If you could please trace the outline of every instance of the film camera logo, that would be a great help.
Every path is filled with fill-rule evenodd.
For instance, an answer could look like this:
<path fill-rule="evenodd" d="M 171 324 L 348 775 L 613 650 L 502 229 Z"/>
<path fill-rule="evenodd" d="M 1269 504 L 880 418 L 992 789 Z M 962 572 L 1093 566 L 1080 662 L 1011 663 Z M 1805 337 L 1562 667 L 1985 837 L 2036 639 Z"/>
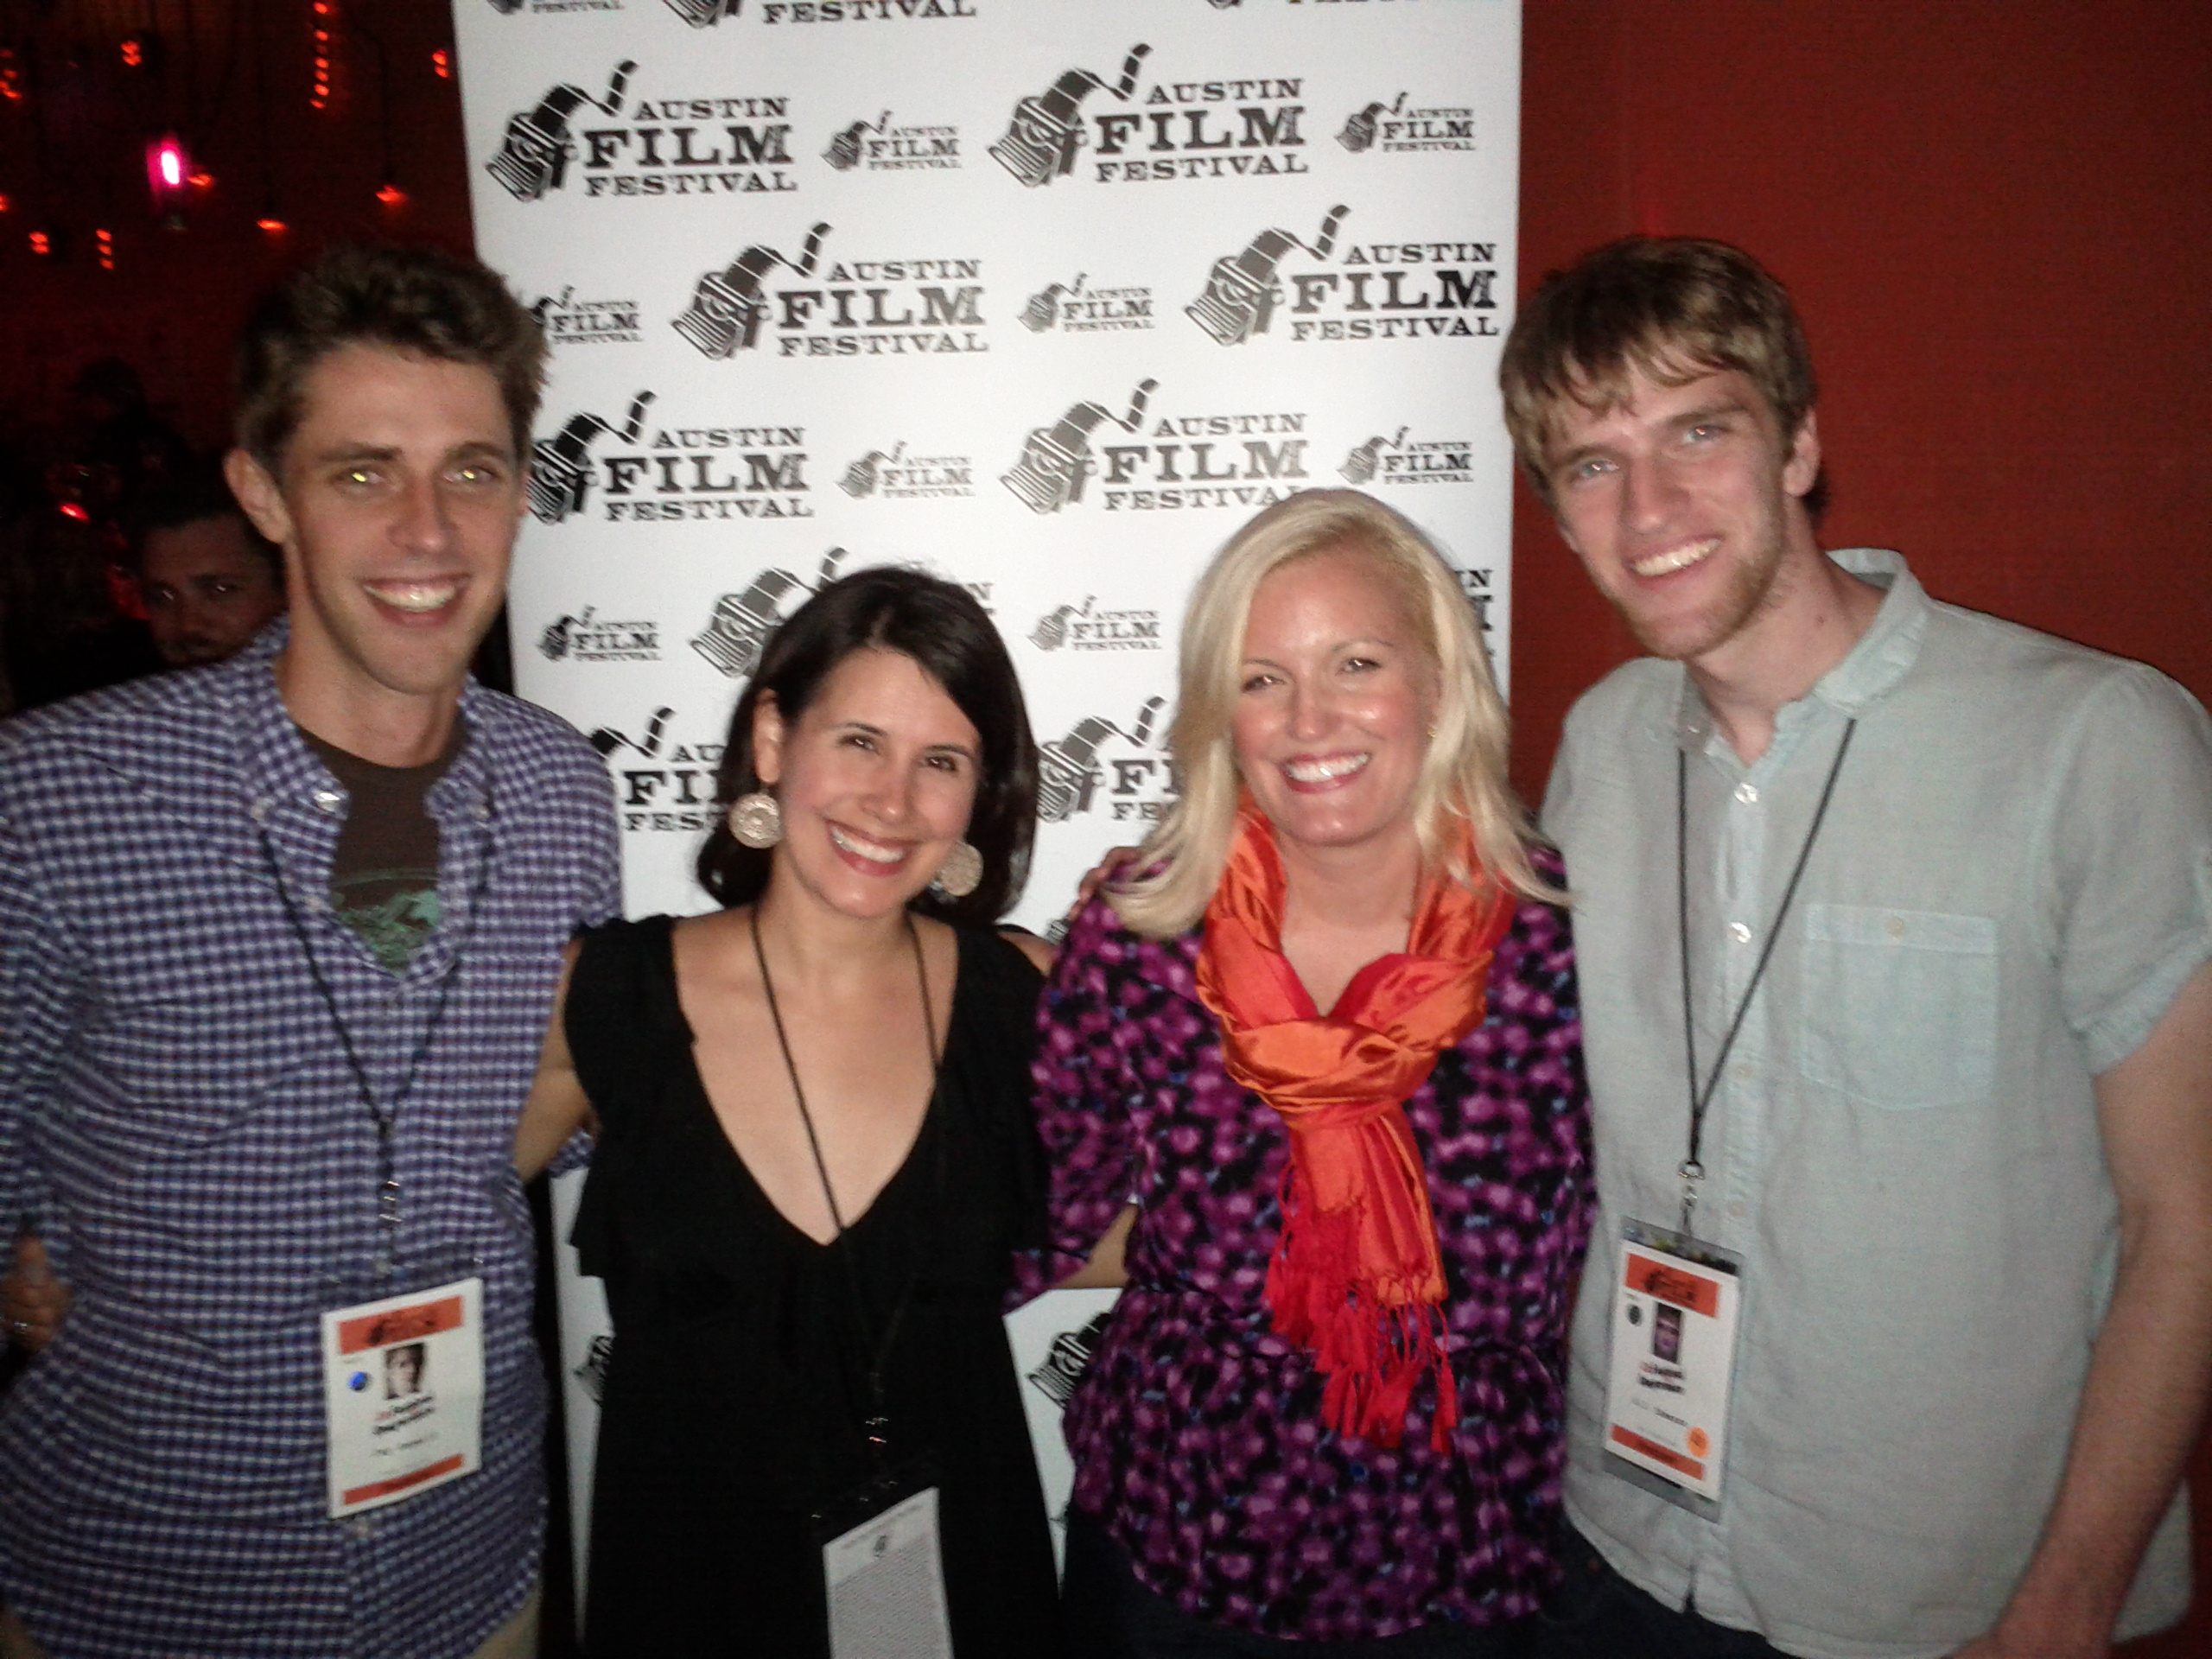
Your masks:
<path fill-rule="evenodd" d="M 1476 443 L 1471 439 L 1408 442 L 1409 426 L 1401 426 L 1394 435 L 1376 434 L 1354 448 L 1337 470 L 1348 484 L 1359 487 L 1376 483 L 1385 486 L 1474 482 Z"/>
<path fill-rule="evenodd" d="M 1179 783 L 1165 749 L 1165 736 L 1155 730 L 1166 698 L 1154 695 L 1145 701 L 1130 728 L 1101 716 L 1085 716 L 1059 737 L 1039 745 L 1039 818 L 1046 823 L 1065 823 L 1103 806 L 1110 821 L 1147 826 L 1164 817 L 1179 792 Z"/>
<path fill-rule="evenodd" d="M 907 443 L 902 440 L 890 452 L 873 448 L 850 464 L 838 480 L 839 487 L 855 500 L 878 497 L 884 499 L 912 499 L 971 497 L 975 494 L 973 460 L 966 455 L 909 455 Z"/>
<path fill-rule="evenodd" d="M 656 396 L 648 390 L 637 394 L 621 426 L 591 410 L 572 415 L 557 434 L 534 444 L 529 488 L 530 510 L 543 523 L 558 524 L 586 509 L 596 487 L 605 520 L 615 522 L 800 518 L 814 517 L 805 472 L 807 455 L 804 426 L 775 424 L 741 427 L 664 426 L 647 433 L 645 417 Z M 613 439 L 604 454 L 594 450 L 602 436 Z"/>
<path fill-rule="evenodd" d="M 566 186 L 572 163 L 580 162 L 587 197 L 780 194 L 798 190 L 790 149 L 789 98 L 766 96 L 678 97 L 638 100 L 624 119 L 624 95 L 638 64 L 625 59 L 612 71 L 605 94 L 597 98 L 575 83 L 561 83 L 549 91 L 532 109 L 513 115 L 507 124 L 500 151 L 486 163 L 486 170 L 518 200 L 531 202 Z"/>
<path fill-rule="evenodd" d="M 659 661 L 659 630 L 658 622 L 647 620 L 610 620 L 599 618 L 595 607 L 587 607 L 578 613 L 561 615 L 541 632 L 537 649 L 549 660 L 585 662 L 632 661 Z"/>
<path fill-rule="evenodd" d="M 1371 101 L 1349 117 L 1336 139 L 1345 149 L 1356 155 L 1378 149 L 1384 153 L 1432 151 L 1473 151 L 1478 149 L 1475 110 L 1466 106 L 1407 107 L 1408 93 L 1402 91 L 1391 102 Z"/>
<path fill-rule="evenodd" d="M 858 120 L 838 130 L 823 156 L 830 167 L 838 171 L 908 172 L 957 169 L 963 166 L 958 128 L 943 124 L 892 125 L 892 111 L 886 109 L 875 121 Z"/>
<path fill-rule="evenodd" d="M 652 710 L 637 735 L 608 726 L 592 731 L 588 740 L 605 761 L 616 785 L 618 810 L 626 831 L 652 833 L 698 832 L 710 828 L 720 812 L 715 801 L 715 772 L 724 747 L 719 733 L 710 741 L 672 742 L 667 733 L 676 711 L 664 705 Z"/>
<path fill-rule="evenodd" d="M 1056 1405 L 1064 1408 L 1084 1375 L 1112 1318 L 1110 1310 L 1098 1314 L 1080 1329 L 1063 1332 L 1053 1339 L 1045 1361 L 1028 1375 L 1028 1381 Z"/>
<path fill-rule="evenodd" d="M 1033 429 L 1026 441 L 1021 456 L 1001 481 L 1038 514 L 1055 512 L 1082 499 L 1085 480 L 1097 471 L 1097 461 L 1091 449 L 1090 435 L 1103 424 L 1111 423 L 1134 434 L 1140 431 L 1147 403 L 1158 383 L 1149 378 L 1139 383 L 1132 393 L 1124 415 L 1116 416 L 1104 405 L 1088 400 L 1071 404 L 1052 426 Z"/>
<path fill-rule="evenodd" d="M 577 300 L 572 284 L 564 287 L 558 296 L 541 296 L 529 308 L 543 331 L 549 345 L 558 347 L 584 345 L 641 343 L 639 304 L 633 299 Z"/>
<path fill-rule="evenodd" d="M 670 8 L 696 29 L 715 27 L 727 17 L 741 16 L 743 0 L 665 0 Z"/>
<path fill-rule="evenodd" d="M 821 247 L 831 227 L 825 222 L 813 225 L 797 258 L 764 244 L 748 246 L 727 267 L 702 276 L 689 308 L 672 323 L 677 333 L 710 359 L 760 347 L 764 334 L 773 335 L 777 357 L 869 357 L 984 353 L 990 347 L 983 334 L 982 262 L 977 258 L 838 259 L 822 270 Z M 807 285 L 768 285 L 779 271 L 788 271 Z"/>
<path fill-rule="evenodd" d="M 1287 299 L 1291 342 L 1498 337 L 1496 243 L 1460 240 L 1357 244 L 1338 250 L 1335 235 L 1349 209 L 1332 207 L 1311 245 L 1285 228 L 1266 229 L 1252 238 L 1243 250 L 1215 261 L 1204 290 L 1185 310 L 1203 331 L 1222 346 L 1240 346 L 1270 330 Z M 1294 248 L 1321 262 L 1335 257 L 1337 270 L 1281 271 L 1282 263 Z"/>
<path fill-rule="evenodd" d="M 1029 297 L 1019 315 L 1019 321 L 1033 333 L 1046 333 L 1056 327 L 1067 334 L 1150 330 L 1155 327 L 1153 291 L 1148 286 L 1085 286 L 1088 273 L 1078 273 L 1071 283 L 1052 283 Z"/>
<path fill-rule="evenodd" d="M 1080 652 L 1121 651 L 1159 652 L 1162 648 L 1160 613 L 1147 609 L 1098 610 L 1095 595 L 1088 595 L 1081 605 L 1062 604 L 1040 618 L 1027 637 L 1037 648 L 1048 652 L 1069 649 Z"/>
<path fill-rule="evenodd" d="M 721 596 L 705 628 L 690 642 L 693 649 L 728 678 L 742 678 L 752 674 L 767 639 L 778 626 L 810 595 L 835 579 L 847 550 L 841 547 L 828 550 L 810 583 L 791 570 L 772 568 L 761 570 L 744 590 Z"/>

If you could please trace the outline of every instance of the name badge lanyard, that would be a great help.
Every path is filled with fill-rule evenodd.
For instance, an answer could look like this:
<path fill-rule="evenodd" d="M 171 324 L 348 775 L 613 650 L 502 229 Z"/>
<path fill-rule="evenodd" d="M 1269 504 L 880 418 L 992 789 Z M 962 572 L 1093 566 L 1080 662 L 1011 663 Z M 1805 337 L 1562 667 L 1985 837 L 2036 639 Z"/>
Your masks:
<path fill-rule="evenodd" d="M 259 841 L 289 925 L 302 950 L 311 980 L 336 1033 L 361 1103 L 370 1116 L 377 1135 L 378 1170 L 377 1193 L 378 1231 L 373 1272 L 378 1279 L 389 1278 L 393 1269 L 401 1212 L 394 1133 L 397 1118 L 416 1082 L 421 1065 L 441 1027 L 454 982 L 459 978 L 464 953 L 481 918 L 493 867 L 493 842 L 488 833 L 470 897 L 467 929 L 455 945 L 453 959 L 441 976 L 429 1018 L 387 1108 L 379 1105 L 375 1090 L 284 877 L 265 823 L 258 826 Z"/>
<path fill-rule="evenodd" d="M 1855 717 L 1847 723 L 1808 828 L 1759 957 L 1731 1021 L 1712 1070 L 1701 1089 L 1698 1084 L 1690 958 L 1687 861 L 1687 755 L 1677 750 L 1677 858 L 1678 920 L 1687 1069 L 1690 1107 L 1688 1154 L 1677 1171 L 1683 1182 L 1680 1231 L 1686 1239 L 1694 1236 L 1693 1223 L 1698 1185 L 1706 1173 L 1699 1158 L 1704 1120 L 1733 1046 L 1774 950 L 1826 814 L 1857 723 Z"/>
<path fill-rule="evenodd" d="M 868 1357 L 868 1412 L 864 1427 L 877 1479 L 888 1477 L 889 1419 L 883 1378 L 886 1365 L 920 1277 L 918 1263 L 909 1272 L 880 1343 L 873 1338 L 866 1302 L 851 1251 L 840 1251 L 864 1355 Z M 756 912 L 750 919 L 752 941 L 774 1029 L 836 1233 L 834 1242 L 842 1242 L 849 1230 L 835 1196 L 825 1160 L 798 1073 L 760 939 Z M 943 1061 L 920 941 L 909 916 L 904 922 L 915 961 L 931 1066 L 931 1102 L 934 1102 Z M 941 1136 L 937 1170 L 942 1187 L 943 1169 Z"/>

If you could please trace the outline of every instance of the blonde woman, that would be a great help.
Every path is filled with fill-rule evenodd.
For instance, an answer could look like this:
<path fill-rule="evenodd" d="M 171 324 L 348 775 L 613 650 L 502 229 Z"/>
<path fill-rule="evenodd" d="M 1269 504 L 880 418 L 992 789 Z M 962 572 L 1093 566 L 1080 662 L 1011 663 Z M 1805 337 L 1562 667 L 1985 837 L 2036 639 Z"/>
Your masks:
<path fill-rule="evenodd" d="M 1183 634 L 1173 750 L 1185 791 L 1135 865 L 1078 915 L 1049 982 L 1040 1017 L 1039 1127 L 1053 1164 L 1052 1244 L 1067 1267 L 1082 1261 L 1135 1195 L 1126 1289 L 1065 1421 L 1076 1465 L 1065 1602 L 1076 1650 L 1141 1656 L 1329 1652 L 1485 1656 L 1510 1652 L 1554 1577 L 1564 1319 L 1587 1233 L 1590 1161 L 1571 949 L 1556 856 L 1536 844 L 1504 780 L 1506 722 L 1472 616 L 1451 572 L 1409 522 L 1362 493 L 1300 493 L 1240 530 L 1199 581 Z"/>

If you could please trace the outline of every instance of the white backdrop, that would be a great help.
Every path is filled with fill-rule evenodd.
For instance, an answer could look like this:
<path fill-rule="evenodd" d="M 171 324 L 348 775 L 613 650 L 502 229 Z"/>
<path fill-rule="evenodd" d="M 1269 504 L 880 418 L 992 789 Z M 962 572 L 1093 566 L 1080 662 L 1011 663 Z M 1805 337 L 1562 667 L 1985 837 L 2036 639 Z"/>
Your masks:
<path fill-rule="evenodd" d="M 1036 868 L 1016 918 L 1042 930 L 1103 849 L 1137 838 L 1173 794 L 1163 750 L 1177 625 L 1191 582 L 1215 548 L 1254 510 L 1298 487 L 1366 487 L 1427 529 L 1456 564 L 1505 674 L 1510 460 L 1498 417 L 1494 371 L 1514 295 L 1520 15 L 1515 0 L 454 0 L 478 246 L 546 322 L 554 360 L 511 597 L 519 690 L 594 735 L 618 787 L 630 913 L 703 908 L 690 875 L 728 715 L 766 629 L 832 574 L 885 562 L 916 563 L 968 585 L 995 618 L 1019 667 L 1046 766 Z M 1100 1297 L 1060 1292 L 1012 1321 L 1050 1496 L 1066 1491 L 1055 1384 Z M 581 1572 L 604 1306 L 566 1255 L 563 1332 Z M 563 1231 L 575 1194 L 556 1192 Z"/>

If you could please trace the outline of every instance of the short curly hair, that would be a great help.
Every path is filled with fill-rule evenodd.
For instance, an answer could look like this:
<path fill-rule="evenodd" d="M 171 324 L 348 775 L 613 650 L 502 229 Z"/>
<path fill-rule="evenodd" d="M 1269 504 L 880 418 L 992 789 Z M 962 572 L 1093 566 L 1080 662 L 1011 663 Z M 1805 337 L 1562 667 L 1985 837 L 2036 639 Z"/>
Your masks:
<path fill-rule="evenodd" d="M 273 472 L 302 418 L 304 380 L 321 359 L 349 345 L 375 346 L 431 359 L 480 365 L 494 375 L 508 416 L 518 459 L 526 454 L 543 390 L 547 351 L 541 327 L 497 274 L 477 262 L 432 248 L 387 246 L 334 248 L 265 296 L 255 308 L 242 335 L 235 363 L 237 444 Z"/>

